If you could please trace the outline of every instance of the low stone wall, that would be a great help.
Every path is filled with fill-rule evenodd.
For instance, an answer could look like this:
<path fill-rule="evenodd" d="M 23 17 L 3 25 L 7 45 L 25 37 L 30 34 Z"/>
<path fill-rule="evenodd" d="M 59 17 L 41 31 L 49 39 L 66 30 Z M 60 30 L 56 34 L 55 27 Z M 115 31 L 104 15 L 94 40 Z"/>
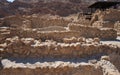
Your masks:
<path fill-rule="evenodd" d="M 1 70 L 0 73 L 0 74 L 5 75 L 80 75 L 78 74 L 83 75 L 95 75 L 93 74 L 99 75 L 103 75 L 102 68 L 98 66 L 96 66 L 89 64 L 84 64 L 86 65 L 71 63 L 73 64 L 67 63 L 52 63 L 54 64 L 50 63 L 52 64 L 46 62 L 46 63 L 43 64 L 39 63 L 33 64 L 35 65 L 28 64 L 28 67 L 23 64 L 22 63 L 22 67 L 19 63 L 18 65 L 19 65 L 17 68 L 17 64 L 15 64 L 12 66 L 11 64 L 11 68 L 6 68 Z M 14 66 L 16 65 L 16 67 Z M 15 68 L 12 68 L 13 67 Z"/>
<path fill-rule="evenodd" d="M 10 17 L 6 17 L 2 19 L 3 23 L 2 21 L 2 26 L 15 27 L 19 27 L 24 23 L 22 23 L 24 20 L 24 18 L 20 16 L 8 16 Z"/>
<path fill-rule="evenodd" d="M 120 21 L 116 22 L 114 27 L 117 31 L 119 37 L 120 35 L 120 22 L 118 22 Z"/>
<path fill-rule="evenodd" d="M 47 39 L 51 40 L 52 39 L 56 41 L 60 41 L 58 42 L 62 41 L 63 38 L 78 37 L 80 37 L 80 33 L 76 31 L 40 31 L 26 30 L 26 31 L 18 29 L 17 31 L 17 29 L 13 29 L 12 31 L 11 29 L 11 36 L 18 36 L 22 38 L 33 38 L 45 40 Z"/>
<path fill-rule="evenodd" d="M 91 25 L 98 28 L 114 28 L 114 26 L 115 22 L 107 21 L 96 21 Z"/>
<path fill-rule="evenodd" d="M 116 39 L 117 37 L 117 31 L 113 29 L 109 28 L 100 28 L 85 26 L 83 26 L 79 24 L 69 24 L 69 29 L 73 31 L 79 31 L 81 34 L 81 36 L 92 38 L 97 37 L 101 39 L 110 40 Z"/>
<path fill-rule="evenodd" d="M 41 42 L 41 40 L 31 40 L 33 39 L 26 40 L 22 40 L 15 38 L 17 39 L 14 39 L 10 41 L 11 40 L 6 40 L 6 43 L 4 47 L 4 43 L 2 46 L 1 44 L 0 47 L 4 49 L 0 51 L 1 56 L 4 57 L 17 57 L 15 58 L 24 57 L 33 57 L 48 58 L 46 57 L 51 58 L 73 58 L 73 57 L 77 58 L 86 57 L 96 54 L 105 53 L 105 54 L 109 54 L 113 52 L 117 52 L 120 53 L 119 50 L 120 49 L 115 46 L 111 47 L 113 46 L 103 45 L 98 43 L 86 42 L 88 43 L 83 42 L 82 44 L 82 42 L 70 43 L 71 44 L 67 43 L 68 44 L 64 43 L 58 43 L 54 41 L 49 41 L 49 40 L 45 42 Z"/>
<path fill-rule="evenodd" d="M 105 28 L 101 28 L 100 31 L 100 37 L 101 39 L 114 40 L 117 38 L 117 31 L 113 29 Z"/>
<path fill-rule="evenodd" d="M 79 37 L 94 38 L 98 37 L 98 38 L 106 40 L 113 40 L 117 38 L 117 32 L 113 29 L 109 29 L 103 28 L 101 29 L 90 27 L 78 26 L 80 25 L 76 26 L 78 25 L 71 25 L 70 27 L 69 25 L 70 31 L 45 31 L 31 30 L 26 30 L 16 29 L 12 29 L 10 35 L 13 36 L 19 36 L 21 38 L 33 38 L 45 40 L 47 39 L 52 40 L 50 39 L 60 42 L 64 41 L 63 40 L 63 38 L 69 38 L 74 37 L 78 38 Z"/>
<path fill-rule="evenodd" d="M 6 17 L 2 19 L 1 20 L 0 24 L 2 24 L 0 26 L 7 26 L 15 28 L 18 27 L 19 28 L 24 25 L 28 26 L 26 27 L 37 28 L 42 28 L 50 26 L 58 26 L 67 27 L 67 25 L 72 21 L 68 20 L 67 20 L 61 17 L 58 17 L 54 16 L 54 18 L 49 15 L 48 14 L 46 18 L 46 16 L 35 15 L 37 16 L 32 15 L 30 16 L 12 16 Z"/>
<path fill-rule="evenodd" d="M 104 29 L 104 27 L 107 28 L 105 27 L 110 28 L 114 28 L 114 26 L 115 22 L 120 21 L 120 11 L 116 9 L 108 9 L 105 11 L 96 11 L 93 15 L 91 22 L 91 25 L 98 26 L 102 26 Z M 117 15 L 116 16 L 116 14 L 117 14 Z"/>
<path fill-rule="evenodd" d="M 120 21 L 120 11 L 116 9 L 109 9 L 107 10 L 101 13 L 103 14 L 99 15 L 99 17 L 100 15 L 99 20 L 107 21 L 111 21 L 115 22 L 116 21 Z M 117 14 L 117 15 L 116 16 L 116 14 Z"/>
<path fill-rule="evenodd" d="M 10 37 L 10 32 L 9 28 L 6 28 L 2 27 L 4 28 L 0 27 L 0 43 L 3 43 L 6 38 Z"/>
<path fill-rule="evenodd" d="M 115 66 L 119 71 L 120 73 L 120 59 L 119 61 L 120 57 L 120 54 L 113 53 L 109 55 L 110 59 L 110 62 L 114 64 L 112 65 L 116 65 Z"/>
<path fill-rule="evenodd" d="M 35 17 L 34 19 L 34 16 L 31 20 L 32 29 L 33 28 L 41 28 L 51 26 L 58 26 L 67 27 L 68 23 L 70 23 L 70 21 L 60 18 L 51 19 L 49 18 L 45 18 Z"/>

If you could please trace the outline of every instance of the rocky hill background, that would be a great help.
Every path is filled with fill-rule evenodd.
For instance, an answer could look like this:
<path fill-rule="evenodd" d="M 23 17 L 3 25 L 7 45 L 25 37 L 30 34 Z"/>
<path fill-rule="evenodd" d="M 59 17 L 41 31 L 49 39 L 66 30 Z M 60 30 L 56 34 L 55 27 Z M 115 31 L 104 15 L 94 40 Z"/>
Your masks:
<path fill-rule="evenodd" d="M 76 13 L 80 12 L 85 9 L 88 5 L 88 2 L 84 2 L 81 0 L 59 0 L 61 1 L 57 0 L 31 0 L 27 1 L 23 0 L 16 0 L 12 3 L 10 3 L 5 0 L 0 0 L 0 13 L 1 11 L 0 16 L 1 19 L 2 17 L 12 15 L 19 14 L 21 15 L 26 14 L 30 15 L 29 14 L 37 13 L 44 14 L 50 14 L 63 16 L 67 16 L 67 15 Z"/>
<path fill-rule="evenodd" d="M 30 1 L 24 0 L 16 0 L 12 3 L 6 1 L 8 0 L 0 0 L 0 18 L 11 15 L 15 15 L 17 14 L 22 15 L 26 14 L 25 15 L 37 14 L 35 13 L 44 14 L 50 14 L 54 15 L 67 16 L 71 14 L 73 14 L 84 11 L 87 9 L 87 6 L 96 1 L 98 0 L 90 0 L 92 1 L 86 0 L 28 0 Z"/>

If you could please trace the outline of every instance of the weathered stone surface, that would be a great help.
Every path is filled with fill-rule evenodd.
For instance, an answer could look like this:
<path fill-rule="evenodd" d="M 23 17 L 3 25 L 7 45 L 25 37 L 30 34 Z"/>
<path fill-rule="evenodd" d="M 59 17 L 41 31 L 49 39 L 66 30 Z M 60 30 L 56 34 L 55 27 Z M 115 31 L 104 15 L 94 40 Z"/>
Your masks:
<path fill-rule="evenodd" d="M 10 32 L 9 27 L 0 27 L 0 43 L 3 43 L 6 38 L 10 37 Z"/>
<path fill-rule="evenodd" d="M 87 26 L 85 26 L 78 24 L 69 24 L 69 29 L 75 31 L 79 31 L 81 35 L 82 36 L 86 37 L 93 38 L 97 37 L 101 39 L 111 40 L 112 39 L 116 39 L 117 37 L 117 31 L 113 29 L 109 28 L 99 28 Z"/>
<path fill-rule="evenodd" d="M 115 24 L 117 21 L 120 21 L 120 16 L 116 16 L 120 14 L 120 11 L 116 9 L 107 9 L 106 11 L 99 11 L 94 13 L 94 16 L 92 17 L 91 23 L 93 26 L 95 26 L 95 27 L 103 27 L 103 28 L 114 28 Z M 116 15 L 116 14 L 118 14 Z M 95 17 L 97 17 L 95 18 Z M 98 18 L 96 19 L 96 18 Z M 117 28 L 116 29 L 117 29 Z"/>
<path fill-rule="evenodd" d="M 8 43 L 6 43 L 5 47 L 6 48 L 2 47 L 3 48 L 5 49 L 0 51 L 3 57 L 10 57 L 8 56 L 13 57 L 38 57 L 42 58 L 46 57 L 55 58 L 71 58 L 73 57 L 78 58 L 90 56 L 96 54 L 104 53 L 107 54 L 111 54 L 112 52 L 116 52 L 118 51 L 119 53 L 119 48 L 117 47 L 101 44 L 100 44 L 99 40 L 97 43 L 93 41 L 95 40 L 93 39 L 87 39 L 83 38 L 85 39 L 83 43 L 83 39 L 82 42 L 72 40 L 72 43 L 71 41 L 64 43 L 59 43 L 55 41 L 51 40 L 47 40 L 44 42 L 43 42 L 40 40 L 35 40 L 32 38 L 21 38 L 21 39 L 17 37 L 13 37 L 15 38 L 10 38 L 5 40 L 10 42 Z M 77 40 L 78 39 L 74 37 L 73 39 Z M 0 45 L 2 46 L 2 44 Z"/>
<path fill-rule="evenodd" d="M 103 74 L 106 75 L 119 75 L 120 73 L 112 63 L 109 62 L 111 61 L 102 60 L 100 61 L 96 64 L 101 66 L 103 70 Z"/>
<path fill-rule="evenodd" d="M 31 23 L 33 28 L 41 28 L 51 26 L 59 26 L 66 27 L 68 24 L 69 23 L 71 22 L 68 20 L 63 19 L 63 18 L 58 17 L 51 19 L 53 18 L 47 18 L 49 17 L 42 18 L 38 16 L 36 17 L 31 17 Z"/>
<path fill-rule="evenodd" d="M 100 33 L 100 38 L 103 39 L 112 40 L 117 38 L 117 31 L 113 29 L 101 28 L 103 29 L 99 29 L 101 30 Z"/>
<path fill-rule="evenodd" d="M 4 69 L 3 68 L 0 72 L 0 74 L 5 75 L 15 75 L 13 74 L 22 75 L 20 74 L 29 75 L 27 74 L 32 75 L 47 75 L 45 74 L 50 75 L 54 75 L 52 74 L 58 75 L 62 75 L 60 74 L 65 75 L 80 75 L 78 74 L 85 75 L 92 75 L 96 74 L 99 75 L 103 75 L 102 68 L 99 66 L 94 65 L 86 63 L 76 63 L 64 62 L 60 61 L 50 62 L 46 62 L 40 63 L 42 62 L 37 62 L 33 64 L 27 63 L 28 64 L 18 63 L 12 62 L 6 59 L 3 59 L 2 61 Z"/>
<path fill-rule="evenodd" d="M 110 62 L 114 64 L 115 66 L 119 71 L 120 73 L 120 62 L 119 58 L 120 60 L 120 55 L 117 53 L 113 53 L 109 55 L 110 59 Z"/>

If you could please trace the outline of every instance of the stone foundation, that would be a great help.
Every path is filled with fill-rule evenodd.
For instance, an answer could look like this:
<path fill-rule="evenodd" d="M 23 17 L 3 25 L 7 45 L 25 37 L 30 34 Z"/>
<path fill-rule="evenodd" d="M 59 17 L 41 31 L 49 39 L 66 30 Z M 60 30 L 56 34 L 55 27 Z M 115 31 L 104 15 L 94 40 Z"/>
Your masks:
<path fill-rule="evenodd" d="M 74 63 L 65 62 L 61 62 L 57 61 L 59 62 L 55 62 L 47 63 L 49 62 L 42 63 L 38 62 L 34 64 L 26 64 L 20 63 L 22 64 L 17 63 L 19 64 L 13 62 L 7 61 L 5 62 L 8 63 L 6 62 L 11 63 L 7 66 L 8 65 L 4 65 L 4 70 L 3 68 L 0 72 L 0 74 L 5 75 L 80 75 L 78 74 L 83 75 L 92 75 L 96 74 L 99 75 L 103 75 L 102 69 L 101 67 L 86 63 L 83 64 L 77 63 L 78 64 Z"/>
<path fill-rule="evenodd" d="M 81 36 L 92 38 L 97 37 L 101 39 L 110 40 L 116 39 L 117 37 L 117 31 L 111 28 L 99 28 L 87 26 L 85 26 L 77 24 L 69 24 L 69 29 L 75 31 L 79 31 L 81 34 Z"/>
<path fill-rule="evenodd" d="M 69 43 L 58 43 L 55 41 L 46 40 L 46 42 L 41 42 L 41 40 L 27 39 L 29 40 L 14 38 L 12 39 L 14 40 L 10 39 L 6 40 L 6 42 L 5 43 L 0 45 L 0 46 L 3 50 L 0 51 L 2 57 L 17 57 L 15 58 L 23 57 L 21 58 L 26 57 L 32 57 L 47 58 L 47 57 L 50 58 L 80 58 L 90 56 L 96 54 L 100 54 L 102 53 L 109 54 L 113 52 L 115 52 L 120 53 L 119 50 L 119 48 L 115 46 L 111 46 L 102 44 L 99 43 L 99 41 L 97 42 L 94 40 L 90 41 L 88 40 L 79 42 Z"/>

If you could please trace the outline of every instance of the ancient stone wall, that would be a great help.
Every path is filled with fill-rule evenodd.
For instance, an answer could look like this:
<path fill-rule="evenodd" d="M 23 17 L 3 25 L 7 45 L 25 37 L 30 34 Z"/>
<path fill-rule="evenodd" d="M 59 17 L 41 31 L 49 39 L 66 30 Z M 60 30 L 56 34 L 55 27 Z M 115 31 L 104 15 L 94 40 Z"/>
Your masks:
<path fill-rule="evenodd" d="M 30 16 L 12 16 L 6 17 L 1 20 L 2 23 L 0 23 L 1 25 L 0 26 L 4 26 L 13 27 L 14 28 L 19 27 L 19 28 L 24 25 L 27 25 L 27 27 L 36 28 L 42 28 L 50 26 L 58 26 L 67 27 L 68 23 L 70 23 L 70 21 L 68 20 L 66 20 L 60 17 L 51 18 L 51 17 L 49 14 L 48 17 L 37 15 L 36 16 L 32 15 Z"/>
<path fill-rule="evenodd" d="M 61 62 L 51 63 L 52 64 L 48 63 L 45 63 L 43 64 L 39 62 L 38 63 L 31 65 L 33 64 L 24 65 L 26 64 L 21 65 L 21 67 L 18 63 L 19 66 L 18 67 L 16 63 L 16 68 L 7 68 L 0 71 L 0 74 L 5 75 L 80 75 L 78 74 L 83 75 L 92 75 L 96 74 L 99 75 L 103 75 L 102 68 L 98 67 L 100 66 L 95 66 L 91 64 L 84 64 L 86 65 L 82 64 L 84 65 L 80 64 L 78 64 L 72 63 L 74 64 Z M 11 67 L 14 67 L 12 64 Z"/>
<path fill-rule="evenodd" d="M 115 21 L 113 22 L 118 21 L 120 20 L 120 11 L 116 9 L 109 9 L 103 12 L 102 13 L 100 18 L 99 16 L 99 20 L 108 21 Z M 117 14 L 117 15 L 116 16 L 116 14 Z"/>
<path fill-rule="evenodd" d="M 100 44 L 99 40 L 97 39 L 92 40 L 92 39 L 76 42 L 70 43 L 69 42 L 65 43 L 59 43 L 55 41 L 46 40 L 46 42 L 41 42 L 40 38 L 39 40 L 30 39 L 28 38 L 24 39 L 26 38 L 21 39 L 14 37 L 16 38 L 10 39 L 6 39 L 6 42 L 5 43 L 0 45 L 3 50 L 0 51 L 1 56 L 4 57 L 17 57 L 15 58 L 22 57 L 33 57 L 48 58 L 46 57 L 51 58 L 73 58 L 73 57 L 77 58 L 90 56 L 95 54 L 106 53 L 104 54 L 109 54 L 113 52 L 118 52 L 119 54 L 119 48 L 115 46 L 116 47 L 112 46 L 109 46 Z"/>
<path fill-rule="evenodd" d="M 101 11 L 94 13 L 93 17 L 92 18 L 91 23 L 92 25 L 97 27 L 98 26 L 96 25 L 101 26 L 104 28 L 114 28 L 114 26 L 115 22 L 120 21 L 120 17 L 119 14 L 120 16 L 120 11 L 116 9 L 108 9 L 105 11 Z"/>
<path fill-rule="evenodd" d="M 22 21 L 24 21 L 24 19 L 20 16 L 8 16 L 10 17 L 5 17 L 3 20 L 2 26 L 14 27 L 18 27 L 22 26 Z"/>
<path fill-rule="evenodd" d="M 0 28 L 0 43 L 3 43 L 6 38 L 10 37 L 10 29 L 6 27 L 2 27 L 4 28 Z"/>
<path fill-rule="evenodd" d="M 117 31 L 113 29 L 109 28 L 99 28 L 95 27 L 85 26 L 78 24 L 69 24 L 69 29 L 75 31 L 79 31 L 80 32 L 82 36 L 86 37 L 95 38 L 93 37 L 98 37 L 102 39 L 108 39 L 108 40 L 112 39 L 116 39 L 117 37 Z"/>
<path fill-rule="evenodd" d="M 31 20 L 32 26 L 34 28 L 41 28 L 51 26 L 58 26 L 67 27 L 68 23 L 69 23 L 71 22 L 66 20 L 61 18 L 62 19 L 58 18 L 59 19 L 55 18 L 57 19 L 51 19 L 47 18 L 49 19 L 45 18 L 38 18 L 40 17 L 34 18 L 34 16 Z"/>
<path fill-rule="evenodd" d="M 70 24 L 68 28 L 68 30 L 60 31 L 53 31 L 55 30 L 51 31 L 41 31 L 40 29 L 40 32 L 38 28 L 38 31 L 36 28 L 35 30 L 33 29 L 26 30 L 16 29 L 11 29 L 11 31 L 10 35 L 13 36 L 18 36 L 22 38 L 27 38 L 31 37 L 29 38 L 34 38 L 39 39 L 39 38 L 43 40 L 49 39 L 50 40 L 52 39 L 56 41 L 60 41 L 58 42 L 62 41 L 63 38 L 78 37 L 94 38 L 98 37 L 98 38 L 106 40 L 110 40 L 118 38 L 117 37 L 117 33 L 114 29 L 106 28 L 97 28 L 85 26 L 82 26 L 78 24 Z"/>

